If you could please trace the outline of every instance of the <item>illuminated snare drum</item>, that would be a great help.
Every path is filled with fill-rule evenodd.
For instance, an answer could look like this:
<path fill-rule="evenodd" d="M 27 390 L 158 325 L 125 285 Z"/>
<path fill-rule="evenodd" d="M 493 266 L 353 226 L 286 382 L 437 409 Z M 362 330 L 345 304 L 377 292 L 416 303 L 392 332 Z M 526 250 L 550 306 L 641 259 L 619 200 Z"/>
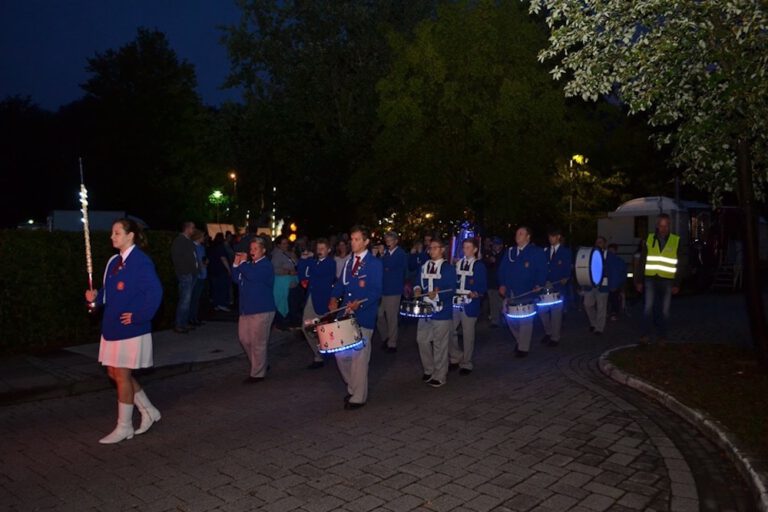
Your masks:
<path fill-rule="evenodd" d="M 400 305 L 400 315 L 402 316 L 414 318 L 429 318 L 435 313 L 435 309 L 433 305 L 419 300 L 414 300 L 412 301 L 402 301 Z"/>
<path fill-rule="evenodd" d="M 318 337 L 318 349 L 320 353 L 328 354 L 353 349 L 358 349 L 364 346 L 365 340 L 362 335 L 362 332 L 354 316 L 351 316 L 316 324 L 316 333 Z"/>
<path fill-rule="evenodd" d="M 541 294 L 539 296 L 539 301 L 536 305 L 539 307 L 548 307 L 553 306 L 558 304 L 562 304 L 563 301 L 560 295 L 560 293 L 552 289 L 543 289 Z"/>
<path fill-rule="evenodd" d="M 505 312 L 506 317 L 512 319 L 523 319 L 533 317 L 536 313 L 536 307 L 533 301 L 525 303 L 510 303 L 506 305 Z"/>
<path fill-rule="evenodd" d="M 456 294 L 453 298 L 453 309 L 463 311 L 464 307 L 473 300 L 466 294 Z"/>

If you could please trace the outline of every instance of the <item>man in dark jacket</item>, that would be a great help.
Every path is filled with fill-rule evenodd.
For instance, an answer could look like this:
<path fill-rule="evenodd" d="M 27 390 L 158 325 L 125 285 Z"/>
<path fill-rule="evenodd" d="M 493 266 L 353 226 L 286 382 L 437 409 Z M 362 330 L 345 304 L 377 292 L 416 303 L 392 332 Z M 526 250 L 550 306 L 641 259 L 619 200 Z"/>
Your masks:
<path fill-rule="evenodd" d="M 175 272 L 178 280 L 178 300 L 174 332 L 189 333 L 189 320 L 192 292 L 199 272 L 194 243 L 191 238 L 196 226 L 193 222 L 183 222 L 182 231 L 174 240 L 171 247 L 171 255 Z"/>

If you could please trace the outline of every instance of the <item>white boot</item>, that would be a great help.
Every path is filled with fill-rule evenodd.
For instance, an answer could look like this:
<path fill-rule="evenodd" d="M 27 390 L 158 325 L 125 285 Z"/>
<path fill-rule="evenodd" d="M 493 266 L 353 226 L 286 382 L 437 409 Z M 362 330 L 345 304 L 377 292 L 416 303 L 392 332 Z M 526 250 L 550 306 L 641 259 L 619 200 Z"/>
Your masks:
<path fill-rule="evenodd" d="M 161 417 L 160 411 L 150 402 L 143 389 L 134 394 L 134 401 L 141 414 L 141 423 L 139 428 L 135 430 L 135 434 L 141 434 L 145 432 L 156 422 L 160 421 Z"/>
<path fill-rule="evenodd" d="M 132 419 L 134 405 L 118 402 L 118 419 L 116 428 L 108 435 L 98 441 L 102 444 L 112 444 L 117 443 L 125 439 L 131 439 L 134 434 Z"/>

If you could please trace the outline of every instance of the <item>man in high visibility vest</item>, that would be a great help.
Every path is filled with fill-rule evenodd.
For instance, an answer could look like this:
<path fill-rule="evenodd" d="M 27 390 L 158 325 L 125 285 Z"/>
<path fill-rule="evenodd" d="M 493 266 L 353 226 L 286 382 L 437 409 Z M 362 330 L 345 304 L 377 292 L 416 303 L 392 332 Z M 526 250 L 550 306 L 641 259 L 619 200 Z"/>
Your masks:
<path fill-rule="evenodd" d="M 666 323 L 669 318 L 671 296 L 679 292 L 679 236 L 670 232 L 670 217 L 666 214 L 662 214 L 657 217 L 656 229 L 654 233 L 648 235 L 642 254 L 641 263 L 643 270 L 643 275 L 635 274 L 635 285 L 638 292 L 644 294 L 644 306 L 643 323 L 640 341 L 643 345 L 649 342 L 652 324 L 655 326 L 659 344 L 664 345 L 667 336 Z"/>

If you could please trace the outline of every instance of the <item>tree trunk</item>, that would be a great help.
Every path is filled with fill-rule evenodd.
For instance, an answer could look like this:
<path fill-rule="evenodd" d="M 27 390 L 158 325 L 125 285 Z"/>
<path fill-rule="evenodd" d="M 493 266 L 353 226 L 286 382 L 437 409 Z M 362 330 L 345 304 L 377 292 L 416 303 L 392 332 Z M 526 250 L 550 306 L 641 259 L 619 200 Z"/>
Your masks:
<path fill-rule="evenodd" d="M 738 142 L 737 153 L 738 195 L 739 202 L 743 212 L 743 284 L 752 338 L 757 357 L 764 371 L 768 372 L 768 325 L 765 318 L 759 260 L 758 212 L 755 206 L 755 198 L 752 178 L 749 142 L 742 137 Z"/>

